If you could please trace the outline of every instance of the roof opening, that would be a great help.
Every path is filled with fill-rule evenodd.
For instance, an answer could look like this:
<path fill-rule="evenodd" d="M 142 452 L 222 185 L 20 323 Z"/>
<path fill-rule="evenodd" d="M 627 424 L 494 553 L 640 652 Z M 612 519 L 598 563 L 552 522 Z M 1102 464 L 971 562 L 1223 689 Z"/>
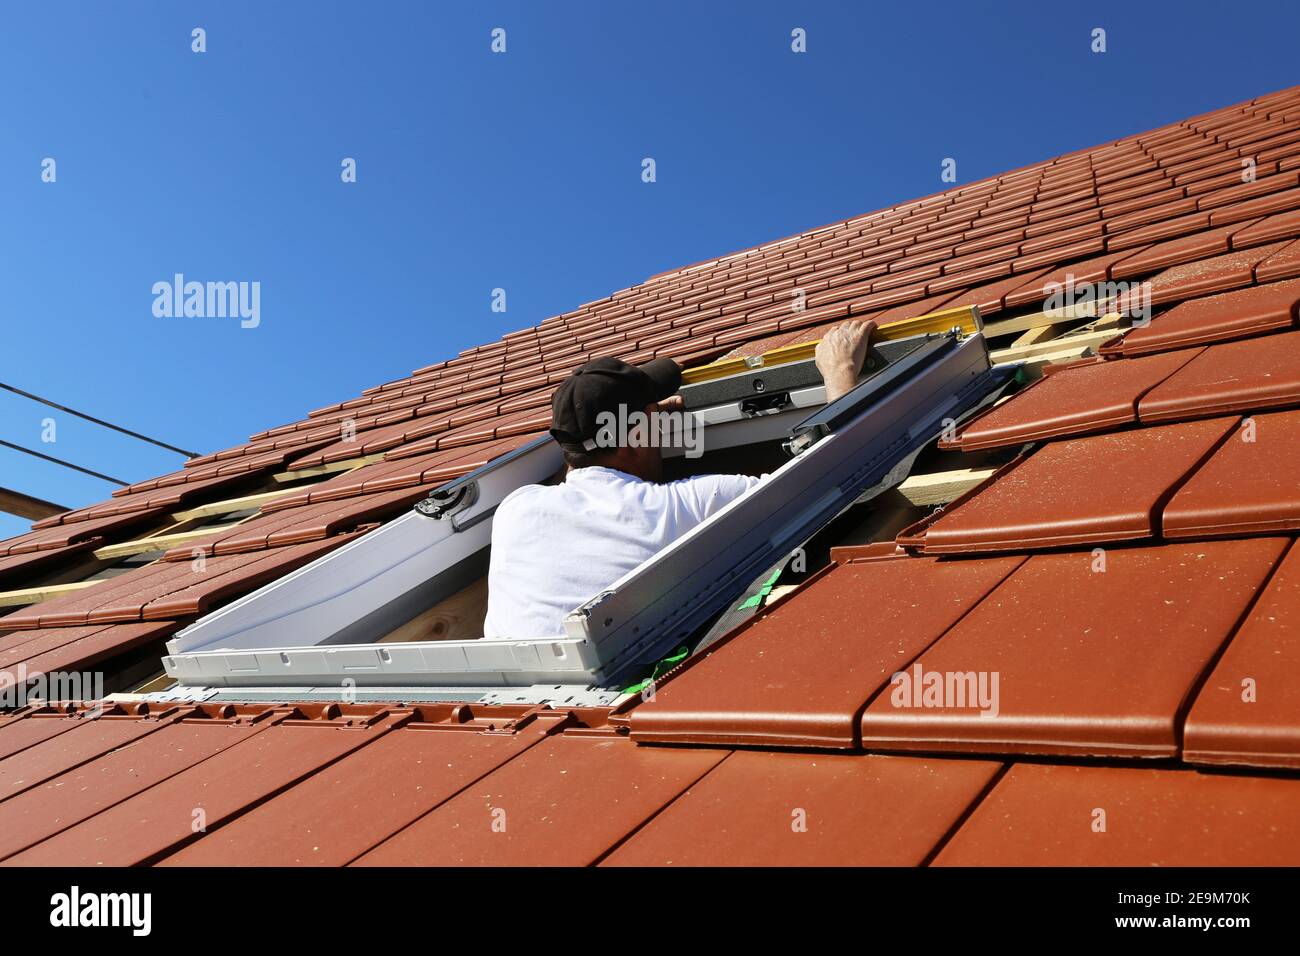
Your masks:
<path fill-rule="evenodd" d="M 753 364 L 694 381 L 683 390 L 687 408 L 704 423 L 709 440 L 703 457 L 666 456 L 673 475 L 721 471 L 769 473 L 771 477 L 579 607 L 565 621 L 565 633 L 541 640 L 486 639 L 481 634 L 492 515 L 505 495 L 524 484 L 553 480 L 562 464 L 559 448 L 545 436 L 434 492 L 413 511 L 194 623 L 170 640 L 164 668 L 186 688 L 234 697 L 259 689 L 325 695 L 370 692 L 412 701 L 430 693 L 499 702 L 538 702 L 566 698 L 608 704 L 676 649 L 697 643 L 745 590 L 781 566 L 798 546 L 860 499 L 890 488 L 906 476 L 908 465 L 946 424 L 968 413 L 1009 380 L 1014 370 L 992 368 L 982 335 L 952 328 L 885 342 L 858 388 L 829 406 L 809 359 L 769 367 Z"/>

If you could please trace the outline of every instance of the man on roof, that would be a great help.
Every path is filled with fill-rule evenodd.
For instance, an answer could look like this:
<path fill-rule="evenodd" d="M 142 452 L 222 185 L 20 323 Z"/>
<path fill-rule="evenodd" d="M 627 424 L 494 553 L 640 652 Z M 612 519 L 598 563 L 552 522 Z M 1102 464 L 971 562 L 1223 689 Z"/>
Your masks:
<path fill-rule="evenodd" d="M 606 428 L 612 416 L 653 419 L 656 413 L 680 409 L 681 370 L 670 358 L 655 359 L 639 367 L 611 358 L 598 358 L 576 369 L 554 393 L 551 433 L 563 451 L 568 473 L 559 485 L 524 485 L 505 498 L 495 512 L 488 580 L 489 594 L 484 633 L 488 637 L 531 639 L 564 635 L 563 620 L 573 610 L 765 479 L 743 475 L 702 475 L 663 483 L 663 457 L 659 444 L 633 429 Z M 816 366 L 825 384 L 828 404 L 856 386 L 874 322 L 849 321 L 828 331 L 815 350 Z"/>

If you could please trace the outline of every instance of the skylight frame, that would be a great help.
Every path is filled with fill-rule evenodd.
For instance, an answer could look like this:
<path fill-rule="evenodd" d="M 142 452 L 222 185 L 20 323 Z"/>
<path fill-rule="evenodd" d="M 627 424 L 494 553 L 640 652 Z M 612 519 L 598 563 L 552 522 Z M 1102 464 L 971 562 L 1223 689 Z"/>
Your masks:
<path fill-rule="evenodd" d="M 962 416 L 1011 373 L 993 374 L 982 335 L 965 337 L 953 331 L 890 372 L 897 381 L 874 380 L 810 418 L 796 434 L 802 453 L 776 470 L 770 478 L 569 615 L 565 634 L 538 640 L 497 639 L 379 644 L 268 645 L 249 638 L 277 625 L 284 616 L 266 615 L 259 629 L 210 640 L 196 639 L 224 613 L 218 612 L 177 634 L 164 661 L 168 673 L 185 683 L 219 687 L 348 686 L 473 687 L 488 695 L 517 691 L 517 699 L 610 686 L 706 620 L 730 599 L 730 591 L 749 583 L 749 571 L 771 564 L 871 488 L 903 479 L 894 466 L 934 438 L 947 419 Z M 436 520 L 411 513 L 229 607 L 246 610 L 264 599 L 257 595 L 296 579 L 308 579 L 329 563 L 362 558 L 367 540 L 375 549 L 386 531 L 407 522 Z M 500 499 L 500 488 L 443 517 L 490 542 L 490 511 Z M 712 586 L 688 595 L 682 590 L 703 566 L 715 567 L 719 548 L 741 552 Z M 479 491 L 495 470 L 499 479 L 519 471 L 499 465 L 438 489 L 444 503 L 471 489 Z M 746 529 L 765 527 L 778 515 L 783 523 L 758 542 Z M 542 440 L 515 453 L 523 461 L 547 445 Z M 883 443 L 884 447 L 864 462 L 860 449 Z"/>

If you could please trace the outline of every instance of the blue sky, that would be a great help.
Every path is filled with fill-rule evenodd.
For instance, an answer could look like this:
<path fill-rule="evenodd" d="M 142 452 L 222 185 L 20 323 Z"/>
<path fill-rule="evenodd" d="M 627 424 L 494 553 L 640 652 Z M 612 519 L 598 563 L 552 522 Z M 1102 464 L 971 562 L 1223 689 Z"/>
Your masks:
<path fill-rule="evenodd" d="M 671 268 L 940 190 L 940 162 L 953 156 L 962 183 L 1295 84 L 1296 4 L 1124 3 L 547 3 L 131 2 L 9 2 L 0 12 L 0 380 L 204 453 L 305 413 Z M 129 481 L 178 468 L 181 458 L 0 392 L 0 436 Z M 260 282 L 260 326 L 242 329 L 237 318 L 156 318 L 151 287 L 179 272 L 193 280 Z M 113 486 L 0 447 L 0 484 L 76 507 L 107 497 Z M 0 538 L 26 529 L 27 521 L 0 515 Z M 1090 52 L 1092 28 L 1107 29 L 1107 53 Z M 790 31 L 806 29 L 808 53 L 791 53 Z M 357 183 L 340 182 L 343 157 L 357 160 Z M 657 183 L 640 181 L 642 158 L 656 159 Z M 507 53 L 490 52 L 494 27 L 506 29 Z M 508 312 L 490 311 L 493 288 L 506 289 Z M 206 29 L 207 52 L 191 52 L 192 28 Z M 41 162 L 53 157 L 58 181 L 41 182 Z M 57 442 L 42 443 L 44 418 L 55 418 Z"/>

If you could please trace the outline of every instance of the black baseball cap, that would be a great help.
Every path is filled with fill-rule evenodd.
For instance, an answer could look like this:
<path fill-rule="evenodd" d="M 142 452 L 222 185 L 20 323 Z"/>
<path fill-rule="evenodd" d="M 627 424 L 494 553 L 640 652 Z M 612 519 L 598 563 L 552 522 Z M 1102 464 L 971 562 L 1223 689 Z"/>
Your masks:
<path fill-rule="evenodd" d="M 651 403 L 661 401 L 675 394 L 681 386 L 681 368 L 669 358 L 657 358 L 639 367 L 611 357 L 596 358 L 579 367 L 556 390 L 552 403 L 553 413 L 550 434 L 567 451 L 590 451 L 596 448 L 595 440 L 600 428 L 599 416 L 603 413 L 618 414 L 621 405 L 625 414 L 642 410 Z"/>

